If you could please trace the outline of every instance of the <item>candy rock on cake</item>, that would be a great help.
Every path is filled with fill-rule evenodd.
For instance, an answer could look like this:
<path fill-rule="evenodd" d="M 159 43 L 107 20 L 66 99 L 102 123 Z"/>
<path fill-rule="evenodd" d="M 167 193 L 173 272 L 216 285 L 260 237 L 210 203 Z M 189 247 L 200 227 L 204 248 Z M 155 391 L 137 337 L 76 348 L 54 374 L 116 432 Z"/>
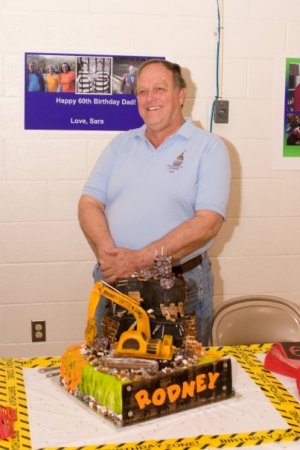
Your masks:
<path fill-rule="evenodd" d="M 85 343 L 74 345 L 66 349 L 62 357 L 60 379 L 64 387 L 69 393 L 101 415 L 122 426 L 136 423 L 225 399 L 233 395 L 231 373 L 231 360 L 222 358 L 212 350 L 205 350 L 195 337 L 195 316 L 184 314 L 185 292 L 185 285 L 183 277 L 172 275 L 171 259 L 166 257 L 156 257 L 154 266 L 151 270 L 139 272 L 129 279 L 123 280 L 112 286 L 102 281 L 96 282 L 91 293 L 88 312 L 88 320 L 85 335 Z M 102 334 L 98 333 L 95 315 L 99 302 L 106 302 L 106 309 L 102 324 Z"/>

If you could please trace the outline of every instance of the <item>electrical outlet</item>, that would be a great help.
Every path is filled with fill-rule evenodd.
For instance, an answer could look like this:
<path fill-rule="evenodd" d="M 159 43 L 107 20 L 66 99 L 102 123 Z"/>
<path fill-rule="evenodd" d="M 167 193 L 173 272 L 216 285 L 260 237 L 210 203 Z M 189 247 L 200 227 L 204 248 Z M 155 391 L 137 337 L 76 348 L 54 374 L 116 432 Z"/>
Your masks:
<path fill-rule="evenodd" d="M 32 343 L 33 342 L 45 342 L 46 340 L 46 321 L 31 321 Z"/>
<path fill-rule="evenodd" d="M 217 100 L 215 104 L 214 118 L 214 122 L 217 123 L 228 123 L 229 119 L 229 101 L 227 100 Z"/>

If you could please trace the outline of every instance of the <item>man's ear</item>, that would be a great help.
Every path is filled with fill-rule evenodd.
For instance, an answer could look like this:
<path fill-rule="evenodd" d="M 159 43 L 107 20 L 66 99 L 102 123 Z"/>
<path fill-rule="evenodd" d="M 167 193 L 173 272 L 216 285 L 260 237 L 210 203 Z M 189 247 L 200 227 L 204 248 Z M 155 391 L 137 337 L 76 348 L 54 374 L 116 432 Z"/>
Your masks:
<path fill-rule="evenodd" d="M 180 106 L 183 107 L 186 95 L 186 89 L 184 88 L 182 88 L 179 93 L 179 96 Z"/>

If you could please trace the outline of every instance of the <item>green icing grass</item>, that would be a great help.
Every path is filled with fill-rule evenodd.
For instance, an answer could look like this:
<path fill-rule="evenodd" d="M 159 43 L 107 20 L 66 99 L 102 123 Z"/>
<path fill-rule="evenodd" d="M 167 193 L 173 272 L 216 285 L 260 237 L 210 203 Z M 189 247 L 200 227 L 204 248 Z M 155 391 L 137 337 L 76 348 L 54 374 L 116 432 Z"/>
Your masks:
<path fill-rule="evenodd" d="M 106 374 L 102 372 L 96 371 L 93 367 L 88 364 L 86 364 L 83 368 L 79 389 L 85 393 L 95 398 L 97 402 L 111 411 L 118 414 L 122 414 L 122 382 L 114 376 Z"/>

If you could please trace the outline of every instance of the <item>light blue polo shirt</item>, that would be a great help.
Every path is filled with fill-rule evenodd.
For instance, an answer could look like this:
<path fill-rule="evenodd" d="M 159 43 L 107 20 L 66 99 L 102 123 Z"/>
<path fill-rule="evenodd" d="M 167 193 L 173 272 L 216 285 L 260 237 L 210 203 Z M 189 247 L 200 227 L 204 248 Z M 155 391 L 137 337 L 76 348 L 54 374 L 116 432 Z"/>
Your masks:
<path fill-rule="evenodd" d="M 230 161 L 227 149 L 218 137 L 195 126 L 190 119 L 186 119 L 181 128 L 155 149 L 145 136 L 146 126 L 120 134 L 114 138 L 100 156 L 84 187 L 83 194 L 89 195 L 103 202 L 106 206 L 105 212 L 112 237 L 117 246 L 138 249 L 156 240 L 194 216 L 194 210 L 209 210 L 217 212 L 225 218 L 230 188 Z M 209 244 L 185 258 L 182 262 L 208 249 Z"/>

